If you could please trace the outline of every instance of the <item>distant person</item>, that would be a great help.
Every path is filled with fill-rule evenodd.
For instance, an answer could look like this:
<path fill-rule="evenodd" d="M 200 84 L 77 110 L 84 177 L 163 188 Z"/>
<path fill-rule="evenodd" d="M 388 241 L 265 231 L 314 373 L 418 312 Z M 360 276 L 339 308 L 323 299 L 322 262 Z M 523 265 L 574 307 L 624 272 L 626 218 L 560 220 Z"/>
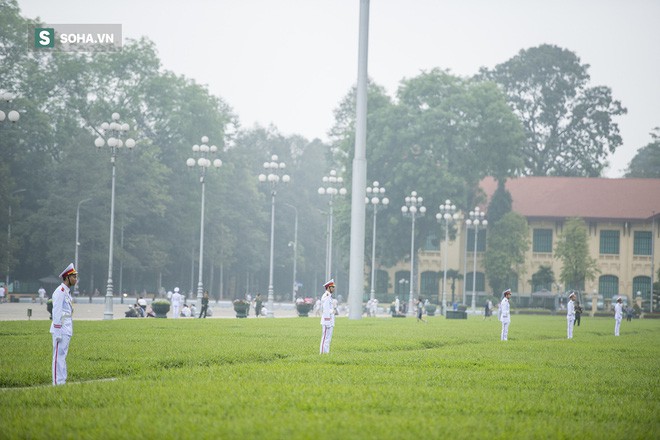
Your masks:
<path fill-rule="evenodd" d="M 573 339 L 573 330 L 575 319 L 575 302 L 576 296 L 574 292 L 571 292 L 569 296 L 569 300 L 567 304 L 567 339 Z"/>
<path fill-rule="evenodd" d="M 623 311 L 622 298 L 618 296 L 616 303 L 614 307 L 615 315 L 615 336 L 619 336 L 621 322 L 623 317 Z"/>
<path fill-rule="evenodd" d="M 255 298 L 255 315 L 257 318 L 262 314 L 263 306 L 263 300 L 260 293 L 258 293 Z"/>
<path fill-rule="evenodd" d="M 179 287 L 175 287 L 171 298 L 173 314 L 173 318 L 175 319 L 179 318 L 182 298 Z"/>
<path fill-rule="evenodd" d="M 205 319 L 207 316 L 209 300 L 209 295 L 208 291 L 204 291 L 204 293 L 201 302 L 201 309 L 200 311 L 199 318 L 202 318 L 202 314 Z"/>
<path fill-rule="evenodd" d="M 66 362 L 70 341 L 73 334 L 73 326 L 72 319 L 73 309 L 72 305 L 73 301 L 70 290 L 77 282 L 78 278 L 78 274 L 72 262 L 60 275 L 62 282 L 55 290 L 52 295 L 52 322 L 50 328 L 50 332 L 52 335 L 53 349 L 52 360 L 52 381 L 53 385 L 62 385 L 66 383 L 67 375 L 67 366 Z"/>
<path fill-rule="evenodd" d="M 5 285 L 0 285 L 0 303 L 4 303 L 5 301 L 6 294 L 6 290 L 4 286 Z"/>
<path fill-rule="evenodd" d="M 38 290 L 38 295 L 40 300 L 40 304 L 43 305 L 44 299 L 45 299 L 46 291 L 42 285 Z"/>
<path fill-rule="evenodd" d="M 142 310 L 143 310 L 144 314 L 146 314 L 147 304 L 147 302 L 144 296 L 140 296 L 137 302 L 137 303 Z"/>
<path fill-rule="evenodd" d="M 500 314 L 499 318 L 502 324 L 501 337 L 502 341 L 508 341 L 508 332 L 510 321 L 510 306 L 509 299 L 511 295 L 511 289 L 506 289 L 503 293 L 503 298 L 500 304 L 499 313 Z"/>
<path fill-rule="evenodd" d="M 378 299 L 374 298 L 371 305 L 371 315 L 372 317 L 376 317 L 377 316 L 378 308 Z"/>
<path fill-rule="evenodd" d="M 182 310 L 181 309 L 181 314 L 182 316 L 187 318 L 191 317 L 191 311 L 188 305 L 186 304 L 184 304 Z"/>
<path fill-rule="evenodd" d="M 424 305 L 423 301 L 419 298 L 418 298 L 416 303 L 417 311 L 417 322 L 423 322 L 427 323 L 427 321 L 423 319 Z"/>
<path fill-rule="evenodd" d="M 324 284 L 325 291 L 321 298 L 321 316 L 322 336 L 320 346 L 320 354 L 328 354 L 330 351 L 330 344 L 332 339 L 335 322 L 335 309 L 333 305 L 333 300 L 332 295 L 335 289 L 334 279 L 331 279 Z"/>
<path fill-rule="evenodd" d="M 628 306 L 626 309 L 626 317 L 628 322 L 631 322 L 633 317 L 634 311 L 633 307 Z"/>
<path fill-rule="evenodd" d="M 581 315 L 583 311 L 583 309 L 581 306 L 579 301 L 576 301 L 575 308 L 575 322 L 577 326 L 580 326 L 581 319 Z"/>

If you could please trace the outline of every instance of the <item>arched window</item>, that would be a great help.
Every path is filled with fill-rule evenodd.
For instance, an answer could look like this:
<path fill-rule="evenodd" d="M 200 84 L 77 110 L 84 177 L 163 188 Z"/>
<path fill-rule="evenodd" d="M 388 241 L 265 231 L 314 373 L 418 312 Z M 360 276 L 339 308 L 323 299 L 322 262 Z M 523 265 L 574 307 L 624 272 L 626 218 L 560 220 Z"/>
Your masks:
<path fill-rule="evenodd" d="M 476 287 L 475 292 L 481 292 L 485 291 L 485 275 L 481 272 L 476 272 Z M 472 292 L 473 288 L 473 272 L 468 272 L 466 276 L 466 292 L 468 293 Z"/>
<path fill-rule="evenodd" d="M 599 294 L 602 294 L 604 298 L 610 298 L 619 295 L 619 280 L 617 276 L 611 275 L 603 275 L 599 277 Z"/>
<path fill-rule="evenodd" d="M 430 296 L 437 297 L 439 292 L 439 273 L 432 271 L 426 271 L 421 274 L 420 293 L 423 297 L 428 297 Z"/>
<path fill-rule="evenodd" d="M 632 297 L 635 298 L 638 296 L 638 292 L 640 292 L 644 300 L 649 300 L 650 296 L 651 286 L 651 278 L 647 276 L 638 276 L 633 278 Z"/>
<path fill-rule="evenodd" d="M 386 294 L 390 290 L 388 289 L 389 279 L 388 272 L 384 270 L 377 269 L 375 277 L 375 289 L 376 293 Z"/>

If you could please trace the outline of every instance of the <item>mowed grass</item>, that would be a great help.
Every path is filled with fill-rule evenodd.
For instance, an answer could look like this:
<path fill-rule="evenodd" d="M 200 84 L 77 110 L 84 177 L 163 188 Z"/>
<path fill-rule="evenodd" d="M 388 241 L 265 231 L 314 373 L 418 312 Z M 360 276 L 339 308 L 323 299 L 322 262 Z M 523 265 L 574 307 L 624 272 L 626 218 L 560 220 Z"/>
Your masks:
<path fill-rule="evenodd" d="M 50 387 L 51 342 L 48 321 L 0 322 L 0 438 L 279 438 L 385 439 L 414 438 L 660 438 L 660 320 L 624 321 L 619 339 L 613 336 L 614 319 L 585 317 L 573 340 L 565 340 L 565 316 L 513 316 L 508 343 L 499 341 L 500 323 L 494 319 L 447 320 L 432 316 L 426 325 L 412 319 L 338 319 L 330 356 L 318 355 L 321 330 L 318 318 L 258 319 L 77 321 L 68 359 L 69 383 L 61 387 Z"/>

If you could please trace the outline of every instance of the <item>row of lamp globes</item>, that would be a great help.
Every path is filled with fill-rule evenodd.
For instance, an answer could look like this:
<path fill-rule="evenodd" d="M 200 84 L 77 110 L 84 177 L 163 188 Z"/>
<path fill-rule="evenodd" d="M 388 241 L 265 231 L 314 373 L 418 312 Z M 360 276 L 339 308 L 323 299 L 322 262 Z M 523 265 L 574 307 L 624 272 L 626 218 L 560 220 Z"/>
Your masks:
<path fill-rule="evenodd" d="M 282 174 L 284 169 L 286 168 L 286 164 L 283 162 L 279 162 L 279 159 L 277 155 L 273 154 L 270 161 L 264 162 L 263 167 L 267 174 L 261 174 L 258 176 L 259 182 L 264 183 L 268 182 L 274 185 L 280 182 L 285 183 L 289 183 L 290 179 L 290 176 L 286 174 Z"/>
<path fill-rule="evenodd" d="M 6 114 L 4 110 L 0 110 L 0 122 L 6 121 L 6 119 L 10 122 L 14 123 L 18 121 L 20 117 L 19 111 L 13 110 L 9 110 Z M 15 99 L 15 95 L 10 92 L 2 92 L 0 95 L 0 103 L 5 103 L 9 104 Z"/>
<path fill-rule="evenodd" d="M 116 149 L 126 146 L 129 150 L 135 147 L 136 143 L 134 139 L 128 138 L 125 142 L 120 138 L 129 131 L 130 127 L 128 123 L 120 123 L 119 121 L 120 115 L 116 112 L 111 115 L 112 122 L 103 122 L 100 127 L 103 131 L 103 132 L 108 134 L 107 140 L 102 136 L 97 137 L 95 141 L 95 147 L 100 148 L 106 145 L 111 148 L 114 155 Z"/>
<path fill-rule="evenodd" d="M 192 146 L 192 151 L 195 155 L 199 155 L 198 159 L 190 158 L 187 159 L 186 164 L 188 167 L 192 168 L 196 165 L 201 168 L 202 172 L 213 165 L 215 168 L 219 168 L 223 165 L 221 159 L 217 158 L 212 160 L 205 156 L 209 154 L 216 154 L 219 148 L 215 145 L 208 145 L 209 139 L 206 135 L 201 138 L 202 145 L 198 145 L 196 144 Z"/>

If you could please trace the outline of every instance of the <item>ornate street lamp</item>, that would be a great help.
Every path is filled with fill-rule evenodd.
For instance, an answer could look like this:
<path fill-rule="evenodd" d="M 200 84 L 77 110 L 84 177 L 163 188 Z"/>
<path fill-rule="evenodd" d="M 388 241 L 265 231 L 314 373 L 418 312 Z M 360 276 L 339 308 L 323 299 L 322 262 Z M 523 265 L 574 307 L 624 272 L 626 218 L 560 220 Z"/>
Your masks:
<path fill-rule="evenodd" d="M 20 113 L 15 110 L 11 110 L 6 113 L 2 110 L 0 110 L 0 122 L 7 120 L 10 122 L 14 123 L 18 121 L 20 117 Z M 15 95 L 9 92 L 0 92 L 0 103 L 5 103 L 9 104 L 15 99 Z"/>
<path fill-rule="evenodd" d="M 201 199 L 200 230 L 199 261 L 197 292 L 197 304 L 201 306 L 203 294 L 203 265 L 204 233 L 205 197 L 205 179 L 206 169 L 211 167 L 212 164 L 215 169 L 222 167 L 222 161 L 218 158 L 211 160 L 210 158 L 217 154 L 218 148 L 214 145 L 208 146 L 209 139 L 206 135 L 201 138 L 201 145 L 196 144 L 192 146 L 193 155 L 197 156 L 197 159 L 193 158 L 187 158 L 186 165 L 190 168 L 199 167 L 200 173 L 200 181 L 202 190 Z"/>
<path fill-rule="evenodd" d="M 405 197 L 405 205 L 401 207 L 401 211 L 404 216 L 408 216 L 412 218 L 411 239 L 411 247 L 410 258 L 411 262 L 410 267 L 410 287 L 409 296 L 408 315 L 412 316 L 414 314 L 413 310 L 414 304 L 414 287 L 416 278 L 414 274 L 415 252 L 414 241 L 415 243 L 415 221 L 417 216 L 424 216 L 426 211 L 426 207 L 422 205 L 423 201 L 422 197 L 417 195 L 417 191 L 412 191 L 410 195 Z"/>
<path fill-rule="evenodd" d="M 456 207 L 448 198 L 443 205 L 439 205 L 439 213 L 436 214 L 436 219 L 440 224 L 444 219 L 445 223 L 445 231 L 443 265 L 443 275 L 442 298 L 441 305 L 442 315 L 446 317 L 446 290 L 447 272 L 448 250 L 448 238 L 449 240 L 448 232 L 450 223 L 459 218 L 459 214 L 456 211 Z M 452 304 L 454 299 L 452 294 Z"/>
<path fill-rule="evenodd" d="M 274 307 L 273 277 L 274 255 L 274 227 L 276 190 L 279 183 L 288 183 L 291 177 L 283 172 L 286 166 L 284 162 L 278 162 L 278 155 L 271 155 L 271 162 L 266 162 L 262 165 L 268 174 L 261 174 L 258 176 L 259 182 L 270 184 L 271 194 L 271 209 L 270 242 L 269 280 L 268 291 L 268 306 L 267 315 L 270 319 L 274 317 L 273 307 Z"/>
<path fill-rule="evenodd" d="M 379 181 L 374 181 L 371 187 L 366 187 L 366 196 L 365 201 L 368 206 L 370 203 L 373 208 L 373 221 L 372 244 L 371 275 L 371 285 L 370 298 L 373 302 L 375 298 L 375 284 L 376 262 L 376 231 L 378 207 L 381 203 L 384 209 L 389 203 L 389 199 L 384 196 L 385 188 L 380 186 Z"/>
<path fill-rule="evenodd" d="M 481 211 L 479 207 L 475 207 L 474 211 L 470 211 L 469 218 L 465 220 L 467 230 L 474 228 L 474 249 L 473 262 L 472 295 L 471 307 L 473 313 L 476 313 L 476 279 L 477 257 L 477 247 L 479 226 L 485 227 L 489 224 L 485 217 L 485 212 Z"/>
<path fill-rule="evenodd" d="M 328 176 L 323 176 L 322 181 L 325 186 L 319 188 L 317 192 L 321 195 L 329 195 L 329 209 L 326 239 L 326 258 L 325 279 L 328 280 L 331 278 L 332 270 L 332 247 L 333 225 L 333 200 L 336 195 L 346 195 L 347 191 L 343 186 L 343 178 L 337 175 L 336 170 L 331 170 Z"/>
<path fill-rule="evenodd" d="M 120 114 L 114 112 L 111 117 L 112 122 L 102 122 L 100 129 L 96 132 L 100 135 L 95 141 L 95 145 L 99 150 L 106 145 L 110 148 L 112 169 L 111 200 L 110 225 L 108 273 L 105 301 L 104 319 L 109 320 L 113 319 L 113 282 L 112 278 L 113 266 L 114 226 L 115 196 L 116 166 L 115 165 L 117 154 L 124 146 L 132 151 L 136 144 L 135 139 L 129 138 L 124 142 L 121 138 L 126 135 L 130 127 L 128 123 L 119 123 Z"/>

